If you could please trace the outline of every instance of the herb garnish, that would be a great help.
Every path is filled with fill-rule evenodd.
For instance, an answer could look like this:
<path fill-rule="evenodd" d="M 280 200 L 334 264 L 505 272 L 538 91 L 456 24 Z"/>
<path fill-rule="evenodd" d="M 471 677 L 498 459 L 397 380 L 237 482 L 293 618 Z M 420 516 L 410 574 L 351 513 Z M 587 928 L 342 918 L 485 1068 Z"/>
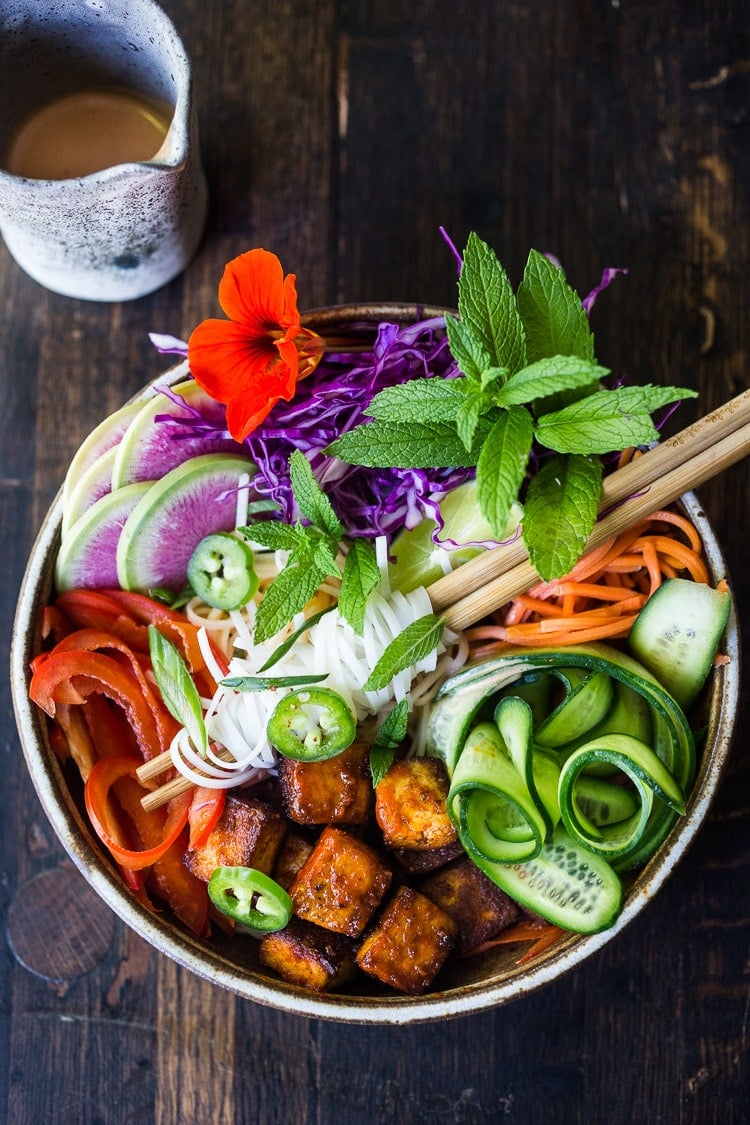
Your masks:
<path fill-rule="evenodd" d="M 401 699 L 386 716 L 380 726 L 375 740 L 369 752 L 369 762 L 373 788 L 376 788 L 390 768 L 393 762 L 396 750 L 400 744 L 406 737 L 408 716 L 408 703 L 407 699 Z"/>
<path fill-rule="evenodd" d="M 368 467 L 429 468 L 476 467 L 478 501 L 496 536 L 501 537 L 512 505 L 526 487 L 523 538 L 533 565 L 545 580 L 565 575 L 577 561 L 595 522 L 601 491 L 602 470 L 598 455 L 657 440 L 658 434 L 650 415 L 667 404 L 696 395 L 690 389 L 654 386 L 601 388 L 601 380 L 611 372 L 595 362 L 593 336 L 581 300 L 565 279 L 564 272 L 541 253 L 531 250 L 517 294 L 494 253 L 474 232 L 468 238 L 458 288 L 458 317 L 445 317 L 449 344 L 460 373 L 455 379 L 418 378 L 375 394 L 367 410 L 373 421 L 354 428 L 329 445 L 326 451 L 348 462 Z M 526 482 L 533 447 L 542 455 L 545 467 Z"/>
<path fill-rule="evenodd" d="M 208 740 L 199 693 L 183 659 L 176 647 L 158 631 L 154 625 L 148 625 L 149 650 L 155 680 L 167 710 L 186 730 L 193 745 L 205 758 L 208 748 Z"/>
<path fill-rule="evenodd" d="M 295 450 L 289 459 L 290 476 L 294 497 L 300 512 L 309 522 L 304 525 L 299 519 L 293 526 L 274 520 L 255 523 L 239 530 L 251 540 L 273 550 L 281 549 L 289 552 L 286 564 L 268 588 L 258 607 L 255 625 L 255 640 L 260 643 L 274 636 L 304 608 L 324 581 L 330 577 L 342 579 L 338 610 L 356 632 L 361 633 L 366 599 L 381 579 L 373 547 L 365 541 L 355 540 L 347 553 L 343 572 L 337 560 L 343 528 L 328 498 L 317 482 L 307 459 L 301 451 Z"/>

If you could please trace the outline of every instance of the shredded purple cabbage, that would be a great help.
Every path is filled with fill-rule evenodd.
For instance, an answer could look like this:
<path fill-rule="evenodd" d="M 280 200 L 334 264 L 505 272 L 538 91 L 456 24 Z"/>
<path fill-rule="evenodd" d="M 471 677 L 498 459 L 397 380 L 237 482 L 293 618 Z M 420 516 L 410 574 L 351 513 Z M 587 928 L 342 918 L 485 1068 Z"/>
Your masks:
<path fill-rule="evenodd" d="M 387 322 L 379 324 L 371 352 L 326 354 L 313 375 L 299 382 L 291 402 L 280 401 L 244 443 L 258 470 L 251 484 L 258 496 L 275 501 L 281 518 L 290 523 L 297 516 L 289 476 L 289 457 L 296 448 L 306 454 L 318 481 L 325 490 L 349 537 L 372 537 L 383 534 L 390 538 L 403 528 L 413 527 L 427 515 L 437 522 L 437 532 L 444 526 L 438 504 L 445 494 L 475 475 L 475 469 L 372 469 L 347 464 L 322 452 L 327 445 L 365 420 L 367 407 L 373 396 L 381 390 L 420 377 L 455 377 L 459 371 L 449 349 L 442 315 L 404 327 Z M 188 406 L 192 418 L 158 415 L 156 421 L 173 427 L 175 440 L 223 430 L 223 425 Z M 169 398 L 175 398 L 166 386 L 158 388 Z M 163 347 L 166 337 L 158 338 Z"/>

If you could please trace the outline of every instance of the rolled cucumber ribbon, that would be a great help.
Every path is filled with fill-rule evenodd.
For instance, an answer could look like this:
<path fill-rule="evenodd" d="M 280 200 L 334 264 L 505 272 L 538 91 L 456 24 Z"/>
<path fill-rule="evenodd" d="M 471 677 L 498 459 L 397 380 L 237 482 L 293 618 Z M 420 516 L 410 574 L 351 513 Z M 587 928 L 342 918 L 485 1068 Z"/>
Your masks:
<path fill-rule="evenodd" d="M 652 674 L 630 657 L 603 644 L 549 651 L 515 650 L 463 670 L 446 681 L 437 696 L 428 723 L 427 752 L 442 759 L 452 780 L 448 803 L 466 848 L 496 862 L 514 862 L 524 846 L 531 853 L 545 840 L 556 822 L 556 804 L 538 779 L 550 776 L 549 761 L 559 775 L 558 798 L 564 805 L 564 824 L 590 850 L 605 853 L 619 870 L 638 865 L 650 857 L 684 808 L 683 802 L 695 772 L 695 747 L 692 733 L 683 711 Z M 513 694 L 513 684 L 531 681 L 545 674 L 568 680 L 565 700 L 554 712 L 555 724 L 537 716 L 537 732 L 553 731 L 554 751 L 531 750 L 532 736 L 523 748 L 518 705 L 529 706 Z M 591 808 L 588 774 L 619 769 L 631 780 L 637 799 L 617 821 L 606 827 L 583 811 L 587 800 Z M 484 717 L 499 703 L 501 716 L 508 697 L 514 698 L 515 720 L 504 733 L 515 730 L 518 735 L 494 736 L 484 724 Z M 594 729 L 585 729 L 582 715 L 595 715 Z M 469 737 L 478 721 L 482 727 L 481 741 Z M 493 744 L 501 759 L 491 761 L 486 743 Z M 597 707 L 580 707 L 587 691 Z M 636 735 L 650 733 L 650 746 Z M 510 779 L 503 791 L 500 778 Z M 501 795 L 492 805 L 491 794 Z"/>
<path fill-rule="evenodd" d="M 650 747 L 636 738 L 623 734 L 610 734 L 588 742 L 573 752 L 564 764 L 559 777 L 558 791 L 562 821 L 569 835 L 591 850 L 611 860 L 632 857 L 640 848 L 648 830 L 656 799 L 678 815 L 685 813 L 683 794 L 673 777 Z M 595 824 L 583 811 L 577 798 L 577 785 L 583 778 L 583 771 L 603 761 L 630 778 L 639 800 L 636 812 L 620 821 L 602 826 Z"/>

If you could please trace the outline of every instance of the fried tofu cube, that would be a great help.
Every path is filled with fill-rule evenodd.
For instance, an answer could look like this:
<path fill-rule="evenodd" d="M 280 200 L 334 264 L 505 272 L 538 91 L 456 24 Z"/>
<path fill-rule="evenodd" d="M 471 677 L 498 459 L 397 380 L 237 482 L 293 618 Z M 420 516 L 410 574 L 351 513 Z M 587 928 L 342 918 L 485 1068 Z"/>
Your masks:
<path fill-rule="evenodd" d="M 287 825 L 282 815 L 271 806 L 254 798 L 234 796 L 228 796 L 222 815 L 203 846 L 186 851 L 183 861 L 188 870 L 207 883 L 215 869 L 222 866 L 251 866 L 270 875 L 278 851 L 287 830 Z"/>
<path fill-rule="evenodd" d="M 423 850 L 446 846 L 456 841 L 456 830 L 447 812 L 446 801 L 449 788 L 449 779 L 443 763 L 435 758 L 423 757 L 399 760 L 394 763 L 377 786 L 375 814 L 386 844 L 389 848 L 403 848 Z"/>
<path fill-rule="evenodd" d="M 284 810 L 290 819 L 301 825 L 346 824 L 365 824 L 370 816 L 373 792 L 368 763 L 370 751 L 362 744 L 355 743 L 339 755 L 323 761 L 303 762 L 282 757 L 279 766 L 279 779 Z"/>
<path fill-rule="evenodd" d="M 315 845 L 314 841 L 309 839 L 300 832 L 290 829 L 287 833 L 277 855 L 273 870 L 273 877 L 286 891 L 290 887 L 297 873 L 308 858 Z"/>
<path fill-rule="evenodd" d="M 461 843 L 457 840 L 453 843 L 440 847 L 420 850 L 407 848 L 393 848 L 391 853 L 405 871 L 412 875 L 426 875 L 445 865 L 454 859 L 465 854 Z"/>
<path fill-rule="evenodd" d="M 388 904 L 356 952 L 356 963 L 367 973 L 385 984 L 407 994 L 419 995 L 428 988 L 454 946 L 456 927 L 452 919 L 427 897 L 408 887 L 402 886 Z"/>
<path fill-rule="evenodd" d="M 353 939 L 321 928 L 298 918 L 293 917 L 288 925 L 281 931 L 264 935 L 259 946 L 259 958 L 261 963 L 277 972 L 282 978 L 294 984 L 320 992 L 339 987 L 352 977 L 356 971 Z"/>
<path fill-rule="evenodd" d="M 322 833 L 313 851 L 295 878 L 289 890 L 296 915 L 324 928 L 356 938 L 361 934 L 382 900 L 391 883 L 392 873 L 370 846 L 342 829 L 328 827 Z"/>
<path fill-rule="evenodd" d="M 474 949 L 517 921 L 520 911 L 516 903 L 490 880 L 468 857 L 452 863 L 423 882 L 420 890 L 455 921 L 457 929 L 457 949 L 461 954 Z"/>

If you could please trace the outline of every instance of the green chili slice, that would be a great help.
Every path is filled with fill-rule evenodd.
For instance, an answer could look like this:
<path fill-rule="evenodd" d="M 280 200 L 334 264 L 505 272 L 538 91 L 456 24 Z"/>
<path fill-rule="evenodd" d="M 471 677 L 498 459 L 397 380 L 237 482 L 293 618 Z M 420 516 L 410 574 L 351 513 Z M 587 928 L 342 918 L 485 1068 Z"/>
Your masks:
<path fill-rule="evenodd" d="M 292 901 L 286 891 L 273 879 L 254 868 L 235 866 L 224 866 L 216 868 L 208 882 L 208 892 L 210 900 L 219 911 L 239 924 L 258 933 L 274 932 L 283 929 L 288 923 L 292 914 Z"/>
<path fill-rule="evenodd" d="M 279 701 L 268 723 L 267 734 L 271 743 L 282 755 L 301 761 L 319 761 L 333 757 L 345 750 L 354 740 L 356 732 L 356 721 L 348 704 L 338 693 L 326 688 L 309 687 L 289 693 Z"/>
<path fill-rule="evenodd" d="M 239 609 L 251 599 L 258 589 L 258 577 L 254 568 L 254 555 L 249 545 L 233 534 L 221 532 L 209 535 L 199 542 L 188 563 L 187 573 L 190 584 L 197 595 L 210 606 L 225 611 Z"/>

